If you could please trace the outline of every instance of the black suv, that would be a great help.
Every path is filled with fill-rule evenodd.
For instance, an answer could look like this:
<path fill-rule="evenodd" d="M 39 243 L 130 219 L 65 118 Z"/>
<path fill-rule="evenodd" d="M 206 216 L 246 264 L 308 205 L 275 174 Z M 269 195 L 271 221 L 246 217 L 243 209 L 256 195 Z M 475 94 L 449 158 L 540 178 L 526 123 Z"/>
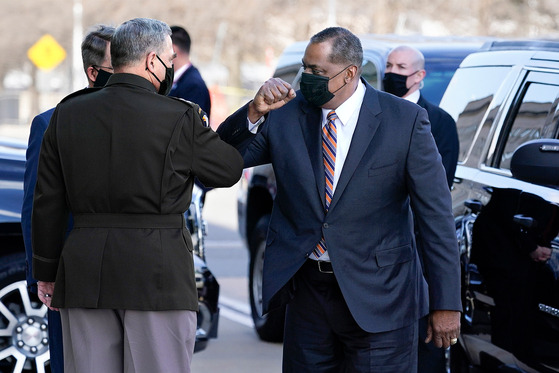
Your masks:
<path fill-rule="evenodd" d="M 266 237 L 273 202 L 276 192 L 275 176 L 271 165 L 264 165 L 245 170 L 241 180 L 238 198 L 238 221 L 240 235 L 244 240 L 250 254 L 249 275 L 249 291 L 252 315 L 256 331 L 262 340 L 271 341 L 282 341 L 285 309 L 279 309 L 262 316 L 262 298 L 261 294 L 262 274 Z M 425 98 L 434 104 L 438 104 L 451 78 L 465 56 L 479 49 L 483 44 L 480 39 L 448 38 L 410 38 L 388 35 L 364 35 L 359 37 L 363 45 L 364 58 L 361 75 L 374 87 L 380 89 L 385 68 L 387 55 L 392 48 L 402 44 L 413 45 L 424 53 L 427 74 L 422 92 Z M 293 84 L 294 89 L 298 89 L 301 71 L 301 61 L 308 42 L 298 42 L 286 48 L 279 60 L 274 76 Z"/>
<path fill-rule="evenodd" d="M 26 144 L 16 140 L 0 139 L 0 321 L 0 372 L 19 372 L 33 373 L 50 372 L 49 356 L 47 308 L 41 303 L 36 294 L 27 291 L 25 253 L 21 224 L 21 210 L 23 198 L 23 178 L 25 163 Z M 205 350 L 209 338 L 217 338 L 219 311 L 218 307 L 219 285 L 204 261 L 204 247 L 205 223 L 202 217 L 202 191 L 195 187 L 190 208 L 185 214 L 186 224 L 191 233 L 194 250 L 195 277 L 199 300 L 198 325 L 196 335 L 195 351 Z"/>
<path fill-rule="evenodd" d="M 450 366 L 452 372 L 559 372 L 559 105 L 559 43 L 543 41 L 498 41 L 485 44 L 481 51 L 466 58 L 454 75 L 440 104 L 456 120 L 460 141 L 460 156 L 452 192 L 454 213 L 461 256 L 463 313 L 462 330 L 458 345 L 450 349 Z"/>

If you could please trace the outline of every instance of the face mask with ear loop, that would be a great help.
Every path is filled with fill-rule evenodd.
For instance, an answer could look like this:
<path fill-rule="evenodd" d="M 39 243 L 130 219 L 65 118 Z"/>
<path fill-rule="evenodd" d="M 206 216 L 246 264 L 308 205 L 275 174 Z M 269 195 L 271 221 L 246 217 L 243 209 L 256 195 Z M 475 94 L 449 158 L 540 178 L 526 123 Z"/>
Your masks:
<path fill-rule="evenodd" d="M 383 83 L 384 91 L 392 94 L 398 97 L 402 97 L 406 95 L 411 87 L 409 89 L 407 86 L 407 78 L 417 73 L 420 70 L 418 70 L 408 76 L 394 73 L 386 73 L 383 79 Z"/>
<path fill-rule="evenodd" d="M 104 87 L 112 74 L 102 69 L 101 70 L 102 66 L 98 66 L 94 65 L 91 67 L 96 70 L 97 74 L 96 79 L 93 84 L 94 87 Z"/>
<path fill-rule="evenodd" d="M 163 81 L 160 80 L 154 73 L 150 71 L 150 72 L 160 84 L 159 91 L 158 89 L 158 94 L 164 95 L 167 96 L 171 90 L 174 78 L 174 69 L 172 65 L 170 66 L 172 67 L 167 67 L 166 65 L 157 54 L 156 56 L 161 63 L 162 63 L 165 68 L 165 77 Z M 148 69 L 146 65 L 146 70 L 149 70 Z"/>
<path fill-rule="evenodd" d="M 329 80 L 333 79 L 353 65 L 349 65 L 332 77 L 330 78 L 323 76 L 302 72 L 300 86 L 301 92 L 307 101 L 315 106 L 320 107 L 335 97 L 335 93 L 348 84 L 344 81 L 344 84 L 334 92 L 330 92 L 328 88 Z"/>

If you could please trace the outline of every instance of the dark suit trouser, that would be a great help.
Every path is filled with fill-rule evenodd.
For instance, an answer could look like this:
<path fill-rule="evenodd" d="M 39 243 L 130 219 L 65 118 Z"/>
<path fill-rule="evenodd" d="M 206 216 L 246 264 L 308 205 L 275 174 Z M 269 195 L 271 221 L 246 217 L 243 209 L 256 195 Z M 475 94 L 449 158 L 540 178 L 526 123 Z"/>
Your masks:
<path fill-rule="evenodd" d="M 60 309 L 64 336 L 65 373 L 189 373 L 194 348 L 197 323 L 197 316 L 195 311 L 159 311 L 155 312 L 143 311 L 70 308 L 71 309 Z"/>
<path fill-rule="evenodd" d="M 427 336 L 427 328 L 429 315 L 428 315 L 419 320 L 418 359 L 418 373 L 447 373 L 446 364 L 445 349 L 436 347 L 432 341 L 427 344 L 424 342 Z"/>
<path fill-rule="evenodd" d="M 47 312 L 48 316 L 49 330 L 48 328 L 49 339 L 50 361 L 51 373 L 64 373 L 63 342 L 63 337 L 60 314 L 58 311 L 53 311 L 49 309 Z"/>
<path fill-rule="evenodd" d="M 368 333 L 359 327 L 350 313 L 334 275 L 320 273 L 316 264 L 308 261 L 296 275 L 294 297 L 287 306 L 283 354 L 283 373 L 402 373 L 417 372 L 417 320 L 412 321 L 410 326 L 391 331 L 379 333 Z"/>

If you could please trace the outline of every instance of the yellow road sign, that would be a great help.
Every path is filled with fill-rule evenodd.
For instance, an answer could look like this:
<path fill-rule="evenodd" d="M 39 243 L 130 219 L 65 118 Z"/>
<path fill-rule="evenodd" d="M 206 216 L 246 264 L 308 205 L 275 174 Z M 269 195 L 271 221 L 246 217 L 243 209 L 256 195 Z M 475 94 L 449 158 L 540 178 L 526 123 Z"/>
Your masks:
<path fill-rule="evenodd" d="M 55 67 L 64 60 L 66 56 L 66 52 L 51 35 L 45 34 L 32 46 L 27 51 L 28 58 L 40 69 L 48 70 Z"/>

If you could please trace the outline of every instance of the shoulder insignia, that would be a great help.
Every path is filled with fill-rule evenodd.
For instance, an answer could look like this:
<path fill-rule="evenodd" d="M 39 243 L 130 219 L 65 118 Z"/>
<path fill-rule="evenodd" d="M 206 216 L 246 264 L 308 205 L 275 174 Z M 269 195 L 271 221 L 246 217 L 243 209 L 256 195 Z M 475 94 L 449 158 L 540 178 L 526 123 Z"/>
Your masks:
<path fill-rule="evenodd" d="M 178 97 L 168 96 L 168 97 L 186 104 L 195 109 L 197 109 L 199 115 L 203 125 L 206 127 L 210 126 L 209 122 L 209 118 L 207 114 L 196 104 L 195 103 Z"/>
<path fill-rule="evenodd" d="M 199 114 L 203 124 L 206 127 L 210 127 L 209 119 L 206 113 L 199 107 L 198 108 L 198 114 Z"/>
<path fill-rule="evenodd" d="M 176 101 L 178 101 L 184 104 L 186 104 L 191 107 L 194 107 L 196 104 L 190 101 L 188 101 L 182 98 L 171 96 L 167 96 L 167 97 L 172 99 Z"/>

